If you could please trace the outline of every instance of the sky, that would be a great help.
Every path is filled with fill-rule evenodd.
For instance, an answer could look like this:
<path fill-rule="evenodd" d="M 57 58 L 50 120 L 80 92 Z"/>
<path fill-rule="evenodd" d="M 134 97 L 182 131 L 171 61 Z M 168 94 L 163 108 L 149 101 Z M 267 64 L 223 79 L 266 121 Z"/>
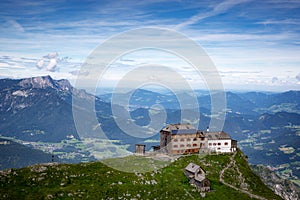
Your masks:
<path fill-rule="evenodd" d="M 213 62 L 220 76 L 225 89 L 230 90 L 258 90 L 277 91 L 300 90 L 300 0 L 229 0 L 221 1 L 209 0 L 200 1 L 182 0 L 112 1 L 98 1 L 88 0 L 84 1 L 50 0 L 41 1 L 1 0 L 0 5 L 0 78 L 21 78 L 45 75 L 50 75 L 56 79 L 66 78 L 75 84 L 78 74 L 83 74 L 82 65 L 93 51 L 103 43 L 115 36 L 131 30 L 148 27 L 169 29 L 185 36 L 200 45 Z M 106 86 L 114 87 L 127 73 L 143 64 L 158 64 L 173 68 L 179 73 L 195 88 L 205 89 L 205 78 L 195 74 L 190 65 L 177 57 L 157 50 L 142 50 L 124 55 L 116 59 L 108 68 L 106 74 L 102 77 L 106 82 Z M 160 71 L 156 68 L 158 74 L 165 73 L 163 66 Z M 134 80 L 136 76 L 130 77 Z M 143 73 L 148 73 L 146 69 Z"/>

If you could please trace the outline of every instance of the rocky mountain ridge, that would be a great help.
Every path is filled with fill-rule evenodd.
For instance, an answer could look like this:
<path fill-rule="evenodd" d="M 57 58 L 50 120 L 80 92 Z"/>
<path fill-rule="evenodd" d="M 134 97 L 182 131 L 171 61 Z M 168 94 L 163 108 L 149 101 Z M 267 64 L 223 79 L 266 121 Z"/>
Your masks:
<path fill-rule="evenodd" d="M 251 167 L 254 173 L 261 177 L 264 183 L 270 188 L 278 195 L 282 197 L 283 199 L 288 200 L 298 200 L 300 197 L 300 190 L 299 186 L 294 185 L 291 181 L 284 179 L 280 177 L 274 172 L 268 168 L 262 165 L 252 165 Z"/>

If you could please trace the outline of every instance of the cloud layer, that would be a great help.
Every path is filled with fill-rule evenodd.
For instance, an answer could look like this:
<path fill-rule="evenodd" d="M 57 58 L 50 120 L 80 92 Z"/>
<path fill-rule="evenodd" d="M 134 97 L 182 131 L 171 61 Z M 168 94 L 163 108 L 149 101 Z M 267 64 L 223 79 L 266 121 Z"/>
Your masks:
<path fill-rule="evenodd" d="M 97 46 L 110 37 L 123 31 L 146 26 L 168 28 L 179 31 L 189 37 L 202 46 L 218 68 L 225 84 L 229 87 L 240 87 L 246 85 L 257 89 L 257 86 L 278 88 L 287 90 L 299 88 L 300 40 L 300 11 L 300 2 L 284 0 L 275 1 L 269 0 L 264 1 L 252 0 L 230 0 L 220 1 L 216 0 L 190 1 L 155 0 L 145 1 L 82 1 L 75 4 L 67 1 L 28 1 L 13 0 L 0 2 L 0 21 L 2 25 L 0 32 L 0 77 L 12 76 L 16 77 L 40 75 L 47 73 L 57 77 L 65 78 L 66 77 L 73 78 L 79 73 L 80 65 L 85 59 Z M 148 58 L 140 56 L 123 58 L 119 61 L 119 66 L 141 63 L 153 63 L 160 61 L 165 65 L 174 66 L 190 80 L 197 80 L 189 69 L 180 62 L 169 61 L 164 57 L 150 55 Z M 130 68 L 115 67 L 115 70 L 121 70 L 120 75 Z"/>

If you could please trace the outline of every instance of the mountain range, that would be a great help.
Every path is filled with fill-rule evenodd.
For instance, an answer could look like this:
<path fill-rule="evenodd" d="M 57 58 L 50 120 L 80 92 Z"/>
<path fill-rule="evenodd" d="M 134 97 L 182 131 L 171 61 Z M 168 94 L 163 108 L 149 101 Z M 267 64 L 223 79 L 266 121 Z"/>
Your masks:
<path fill-rule="evenodd" d="M 127 134 L 119 128 L 112 113 L 111 94 L 104 94 L 96 96 L 75 88 L 66 80 L 54 80 L 49 76 L 13 80 L 9 79 L 0 79 L 0 133 L 3 138 L 16 141 L 37 149 L 43 150 L 49 156 L 52 152 L 66 162 L 75 162 L 95 160 L 94 154 L 90 152 L 92 148 L 98 148 L 98 155 L 103 150 L 107 151 L 104 157 L 118 155 L 119 151 L 115 146 L 122 146 L 123 150 L 134 151 L 134 146 L 137 142 L 146 144 L 148 149 L 153 145 L 157 145 L 159 140 L 159 133 L 147 138 L 138 138 Z M 298 146 L 300 139 L 300 104 L 299 91 L 290 91 L 282 93 L 254 92 L 225 92 L 227 101 L 225 124 L 223 130 L 229 133 L 233 138 L 238 140 L 239 147 L 248 155 L 250 163 L 269 165 L 275 169 L 279 174 L 297 182 L 300 175 L 298 167 L 300 160 L 300 150 Z M 141 89 L 137 89 L 130 98 L 129 105 L 113 105 L 123 112 L 129 110 L 132 121 L 139 125 L 145 126 L 150 123 L 150 113 L 154 104 L 161 104 L 165 109 L 167 117 L 166 122 L 162 122 L 162 127 L 167 123 L 176 123 L 184 121 L 181 117 L 182 112 L 193 114 L 199 109 L 200 115 L 200 121 L 198 129 L 205 130 L 213 116 L 211 112 L 211 95 L 207 92 L 196 91 L 199 107 L 194 107 L 190 105 L 180 107 L 179 101 L 174 93 L 162 93 Z M 74 120 L 73 112 L 81 113 L 84 120 L 85 133 L 79 133 Z M 97 119 L 99 124 L 94 124 L 89 118 L 89 113 L 84 105 L 94 102 Z M 96 146 L 96 140 L 87 144 L 85 139 L 94 136 L 100 123 L 101 129 L 105 132 L 106 138 L 99 137 Z M 111 141 L 112 145 L 107 148 L 100 148 L 102 144 L 107 144 L 106 140 Z M 75 105 L 71 102 L 75 99 L 82 103 Z M 182 95 L 188 97 L 189 93 L 182 91 Z M 2 169 L 16 166 L 3 165 Z M 21 166 L 32 163 L 32 161 L 24 162 Z M 119 98 L 127 94 L 118 94 Z M 123 121 L 129 120 L 124 117 Z M 1 160 L 8 160 L 8 157 Z"/>

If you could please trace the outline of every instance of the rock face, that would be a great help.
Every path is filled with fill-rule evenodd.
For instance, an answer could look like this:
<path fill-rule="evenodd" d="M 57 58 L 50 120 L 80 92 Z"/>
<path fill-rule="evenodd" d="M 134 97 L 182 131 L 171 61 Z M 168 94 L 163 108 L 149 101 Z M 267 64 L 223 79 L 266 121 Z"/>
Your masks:
<path fill-rule="evenodd" d="M 78 90 L 72 87 L 68 80 L 54 80 L 49 76 L 43 76 L 41 77 L 35 77 L 16 80 L 8 79 L 0 79 L 0 125 L 1 135 L 10 137 L 14 137 L 21 140 L 28 141 L 58 142 L 64 139 L 69 135 L 72 135 L 79 139 L 73 118 L 72 106 L 72 99 L 75 98 L 79 99 L 83 102 L 97 101 L 98 108 L 105 104 L 99 99 L 87 93 L 83 90 Z M 83 114 L 83 104 L 79 108 Z"/>
<path fill-rule="evenodd" d="M 27 78 L 20 81 L 19 84 L 22 87 L 42 88 L 46 88 L 49 87 L 54 88 L 56 85 L 55 81 L 49 76 L 43 76 L 41 77 L 37 77 Z"/>
<path fill-rule="evenodd" d="M 121 139 L 127 143 L 132 144 L 136 143 L 136 139 L 119 129 L 112 115 L 111 104 L 103 101 L 101 98 L 88 93 L 84 90 L 75 88 L 65 79 L 59 80 L 55 80 L 48 76 L 20 79 L 0 79 L 0 135 L 13 138 L 24 141 L 37 142 L 60 142 L 71 135 L 80 140 L 81 137 L 106 138 L 117 140 Z M 120 109 L 123 113 L 124 108 L 115 104 L 115 108 Z M 77 117 L 81 118 L 79 125 L 75 119 Z M 94 121 L 95 115 L 97 119 Z"/>
<path fill-rule="evenodd" d="M 284 199 L 287 200 L 298 200 L 300 197 L 300 189 L 290 181 L 288 180 L 283 179 L 277 175 L 277 174 L 266 167 L 261 165 L 251 165 L 253 172 L 260 176 L 264 183 L 278 195 Z"/>

